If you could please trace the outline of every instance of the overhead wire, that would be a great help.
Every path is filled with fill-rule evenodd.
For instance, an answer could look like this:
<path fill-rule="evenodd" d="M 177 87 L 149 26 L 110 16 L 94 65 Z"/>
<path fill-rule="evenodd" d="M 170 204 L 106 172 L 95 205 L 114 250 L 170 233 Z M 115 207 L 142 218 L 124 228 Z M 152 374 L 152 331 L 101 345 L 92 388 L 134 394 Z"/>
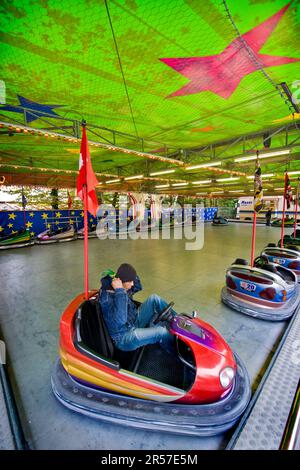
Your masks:
<path fill-rule="evenodd" d="M 135 130 L 137 138 L 139 138 L 139 136 L 134 116 L 127 85 L 123 68 L 120 54 L 117 41 L 115 34 L 113 25 L 108 5 L 107 0 L 105 0 L 105 5 L 109 22 L 114 42 L 118 59 L 119 64 L 125 90 L 129 107 L 132 120 Z"/>

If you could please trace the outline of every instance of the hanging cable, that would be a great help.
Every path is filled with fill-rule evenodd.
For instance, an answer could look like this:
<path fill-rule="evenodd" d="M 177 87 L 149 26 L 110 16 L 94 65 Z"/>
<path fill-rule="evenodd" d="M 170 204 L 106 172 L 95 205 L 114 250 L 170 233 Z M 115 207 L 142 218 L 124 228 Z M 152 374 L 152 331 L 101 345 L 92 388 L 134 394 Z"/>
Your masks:
<path fill-rule="evenodd" d="M 105 4 L 109 21 L 113 38 L 115 46 L 121 72 L 124 85 L 130 111 L 137 138 L 139 138 L 139 137 L 135 121 L 131 104 L 128 90 L 124 73 L 118 47 L 117 41 L 115 35 L 113 26 L 108 6 L 107 1 L 108 0 L 105 0 Z"/>

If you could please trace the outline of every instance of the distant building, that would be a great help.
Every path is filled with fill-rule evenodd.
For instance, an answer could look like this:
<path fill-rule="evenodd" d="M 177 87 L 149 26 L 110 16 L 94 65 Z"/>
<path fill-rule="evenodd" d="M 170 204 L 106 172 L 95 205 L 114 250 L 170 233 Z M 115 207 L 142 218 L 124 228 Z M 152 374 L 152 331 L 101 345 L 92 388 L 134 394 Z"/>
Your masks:
<path fill-rule="evenodd" d="M 257 215 L 258 219 L 265 219 L 266 212 L 270 209 L 272 210 L 272 219 L 282 217 L 283 203 L 283 196 L 263 196 L 263 209 Z M 238 201 L 237 214 L 237 218 L 244 220 L 247 218 L 252 220 L 254 207 L 253 206 L 253 196 L 249 197 L 240 197 Z M 294 214 L 294 206 L 292 203 L 289 210 L 285 209 L 286 214 L 293 218 Z"/>

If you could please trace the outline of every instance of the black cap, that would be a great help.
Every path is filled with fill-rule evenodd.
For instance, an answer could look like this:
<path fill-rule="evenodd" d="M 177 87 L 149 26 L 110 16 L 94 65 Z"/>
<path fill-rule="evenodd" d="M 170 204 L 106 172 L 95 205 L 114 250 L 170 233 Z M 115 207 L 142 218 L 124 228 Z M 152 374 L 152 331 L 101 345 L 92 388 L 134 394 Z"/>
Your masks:
<path fill-rule="evenodd" d="M 136 279 L 137 275 L 136 271 L 132 265 L 125 263 L 124 263 L 119 266 L 119 267 L 116 274 L 116 277 L 121 279 L 122 282 L 128 282 L 133 281 Z"/>

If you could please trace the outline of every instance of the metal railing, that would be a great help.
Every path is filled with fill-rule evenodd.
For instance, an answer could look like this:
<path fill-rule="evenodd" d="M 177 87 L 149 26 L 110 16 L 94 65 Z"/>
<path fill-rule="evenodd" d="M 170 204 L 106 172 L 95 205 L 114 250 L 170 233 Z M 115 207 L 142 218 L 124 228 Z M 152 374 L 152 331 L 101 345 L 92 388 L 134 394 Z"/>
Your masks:
<path fill-rule="evenodd" d="M 25 438 L 17 406 L 15 397 L 6 366 L 4 354 L 4 348 L 2 347 L 1 357 L 0 364 L 0 386 L 2 387 L 5 401 L 6 408 L 11 430 L 12 436 L 14 441 L 15 449 L 18 450 L 22 450 L 29 449 L 29 446 Z"/>
<path fill-rule="evenodd" d="M 283 437 L 280 446 L 280 450 L 300 450 L 300 380 L 299 380 L 295 395 L 293 402 L 283 435 Z"/>

